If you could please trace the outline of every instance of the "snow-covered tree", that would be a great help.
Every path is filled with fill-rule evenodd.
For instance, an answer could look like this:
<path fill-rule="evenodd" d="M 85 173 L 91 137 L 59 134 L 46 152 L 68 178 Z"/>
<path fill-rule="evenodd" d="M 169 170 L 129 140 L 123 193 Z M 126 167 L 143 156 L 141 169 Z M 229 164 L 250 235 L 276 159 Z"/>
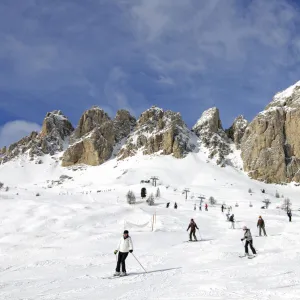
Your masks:
<path fill-rule="evenodd" d="M 132 191 L 128 191 L 127 195 L 126 196 L 128 205 L 129 204 L 134 204 L 136 203 L 136 199 L 135 195 Z"/>
<path fill-rule="evenodd" d="M 217 203 L 217 201 L 214 197 L 210 196 L 209 201 L 210 204 L 212 205 L 216 205 Z"/>
<path fill-rule="evenodd" d="M 292 203 L 290 199 L 289 198 L 285 198 L 283 203 L 282 208 L 287 211 L 287 210 L 291 209 Z"/>
<path fill-rule="evenodd" d="M 154 195 L 152 194 L 151 193 L 147 200 L 147 202 L 149 206 L 153 206 L 155 202 L 154 201 Z"/>

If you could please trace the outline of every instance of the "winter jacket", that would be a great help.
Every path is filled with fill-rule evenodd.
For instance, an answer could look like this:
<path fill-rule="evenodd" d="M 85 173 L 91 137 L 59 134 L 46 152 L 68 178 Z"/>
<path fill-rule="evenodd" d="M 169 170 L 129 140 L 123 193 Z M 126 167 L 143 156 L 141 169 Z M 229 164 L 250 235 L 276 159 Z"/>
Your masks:
<path fill-rule="evenodd" d="M 265 223 L 263 219 L 261 218 L 260 217 L 257 223 L 257 227 L 263 227 L 261 228 L 265 227 Z"/>
<path fill-rule="evenodd" d="M 234 216 L 232 215 L 229 219 L 230 222 L 234 222 Z"/>
<path fill-rule="evenodd" d="M 198 225 L 194 222 L 190 222 L 189 226 L 187 230 L 191 229 L 191 231 L 195 231 L 197 229 L 195 228 L 200 229 L 196 226 Z"/>
<path fill-rule="evenodd" d="M 124 237 L 121 237 L 119 244 L 117 248 L 117 250 L 124 253 L 128 253 L 131 250 L 133 250 L 133 246 L 132 241 L 130 236 L 128 236 L 128 237 L 124 239 Z"/>
<path fill-rule="evenodd" d="M 244 239 L 246 239 L 246 241 L 251 241 L 252 240 L 252 236 L 250 231 L 251 230 L 247 229 L 244 234 Z"/>

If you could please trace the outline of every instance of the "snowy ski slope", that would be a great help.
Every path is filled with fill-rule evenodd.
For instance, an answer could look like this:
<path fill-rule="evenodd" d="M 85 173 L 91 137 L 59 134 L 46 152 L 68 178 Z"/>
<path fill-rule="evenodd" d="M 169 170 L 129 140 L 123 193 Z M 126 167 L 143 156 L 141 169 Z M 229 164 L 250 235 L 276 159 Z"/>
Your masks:
<path fill-rule="evenodd" d="M 0 197 L 0 300 L 53 300 L 84 300 L 114 299 L 131 300 L 154 299 L 277 299 L 300 299 L 300 265 L 298 199 L 299 188 L 292 185 L 268 185 L 249 179 L 242 171 L 229 167 L 221 168 L 208 161 L 203 153 L 189 155 L 184 159 L 178 160 L 168 156 L 138 156 L 122 161 L 112 160 L 99 167 L 85 167 L 75 170 L 61 168 L 53 158 L 43 157 L 43 164 L 38 165 L 23 158 L 0 166 L 0 181 L 11 188 L 6 193 L 2 188 Z M 251 228 L 258 255 L 255 259 L 238 258 L 244 252 L 241 240 L 243 233 L 241 229 L 231 230 L 225 216 L 221 211 L 220 206 L 210 207 L 208 212 L 193 211 L 194 204 L 198 204 L 200 195 L 215 197 L 220 204 L 232 205 L 237 221 L 237 227 L 247 226 Z M 130 275 L 124 278 L 106 279 L 114 272 L 116 259 L 113 253 L 124 228 L 124 224 L 131 234 L 134 245 L 134 253 L 149 273 L 143 271 L 131 254 L 127 260 L 127 270 Z M 140 184 L 141 180 L 147 180 L 152 176 L 158 176 L 161 196 L 153 207 L 149 207 L 140 197 L 140 188 L 146 186 L 148 193 L 157 190 L 149 184 Z M 274 197 L 276 190 L 293 201 L 293 222 L 289 223 L 284 212 L 276 208 L 283 200 Z M 194 218 L 200 228 L 201 242 L 189 243 L 186 231 L 190 218 Z M 268 237 L 257 238 L 256 222 L 260 214 L 265 220 Z M 130 188 L 137 196 L 137 204 L 129 206 L 124 197 Z M 72 176 L 60 185 L 46 181 L 58 180 L 61 175 Z M 272 203 L 268 210 L 260 209 L 264 198 L 269 198 Z M 182 191 L 185 187 L 191 190 L 186 201 Z M 156 212 L 156 222 L 152 233 L 152 216 Z M 178 204 L 178 210 L 173 209 L 175 200 Z M 165 208 L 167 202 L 171 202 L 170 209 Z M 260 193 L 262 188 L 266 189 L 267 194 Z M 250 187 L 253 192 L 252 196 L 247 192 Z M 234 207 L 237 201 L 240 207 Z M 248 207 L 251 200 L 253 207 Z"/>

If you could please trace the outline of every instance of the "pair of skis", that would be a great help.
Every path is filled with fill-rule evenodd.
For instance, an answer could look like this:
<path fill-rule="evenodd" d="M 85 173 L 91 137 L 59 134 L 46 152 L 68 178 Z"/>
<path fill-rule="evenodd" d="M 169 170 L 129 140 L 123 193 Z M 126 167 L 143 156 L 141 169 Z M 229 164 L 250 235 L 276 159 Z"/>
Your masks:
<path fill-rule="evenodd" d="M 256 257 L 256 255 L 239 255 L 240 258 L 243 258 L 247 257 L 248 259 L 252 259 Z"/>
<path fill-rule="evenodd" d="M 131 274 L 127 274 L 125 275 L 115 275 L 106 277 L 102 277 L 102 279 L 113 279 L 126 277 L 130 275 Z"/>

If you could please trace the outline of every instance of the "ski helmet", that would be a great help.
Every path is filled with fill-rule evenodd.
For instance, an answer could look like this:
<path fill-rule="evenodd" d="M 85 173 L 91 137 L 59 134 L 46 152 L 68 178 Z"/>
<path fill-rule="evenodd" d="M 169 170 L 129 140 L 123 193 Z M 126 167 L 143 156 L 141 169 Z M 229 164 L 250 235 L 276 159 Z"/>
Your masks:
<path fill-rule="evenodd" d="M 247 226 L 243 226 L 243 230 L 247 230 L 248 229 Z"/>
<path fill-rule="evenodd" d="M 259 218 L 262 218 L 260 215 Z"/>
<path fill-rule="evenodd" d="M 128 234 L 129 233 L 128 230 L 124 230 L 124 233 L 122 234 Z"/>
<path fill-rule="evenodd" d="M 191 219 L 192 223 L 194 220 L 195 219 Z"/>

